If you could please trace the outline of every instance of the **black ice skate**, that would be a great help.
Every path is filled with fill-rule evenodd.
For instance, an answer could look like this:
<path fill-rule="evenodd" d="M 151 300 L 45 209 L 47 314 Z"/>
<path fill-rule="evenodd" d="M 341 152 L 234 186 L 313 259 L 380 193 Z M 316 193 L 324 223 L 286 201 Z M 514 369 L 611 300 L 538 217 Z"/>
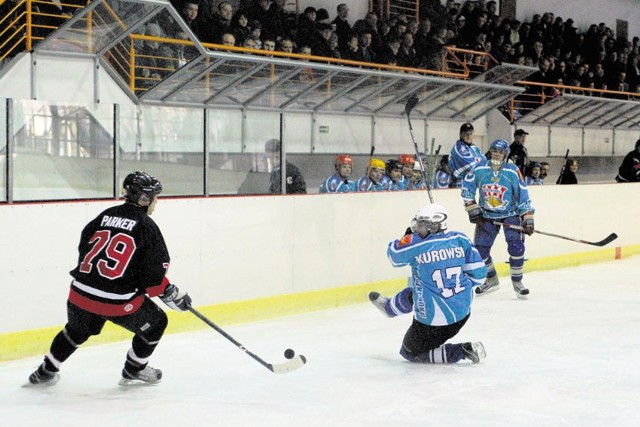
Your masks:
<path fill-rule="evenodd" d="M 475 290 L 475 295 L 484 295 L 495 291 L 499 289 L 499 280 L 497 275 L 486 279 L 485 283 L 479 286 Z"/>
<path fill-rule="evenodd" d="M 472 342 L 467 342 L 462 344 L 465 359 L 471 360 L 475 364 L 480 362 L 480 360 L 486 358 L 486 353 L 483 344 L 479 342 L 470 343 Z"/>
<path fill-rule="evenodd" d="M 390 299 L 386 297 L 379 294 L 378 292 L 373 291 L 369 293 L 369 298 L 373 305 L 377 308 L 387 317 L 395 317 L 386 311 L 386 303 Z"/>
<path fill-rule="evenodd" d="M 525 287 L 524 286 L 521 281 L 513 281 L 512 283 L 514 290 L 516 293 L 518 298 L 522 299 L 526 299 L 528 298 L 529 290 Z"/>
<path fill-rule="evenodd" d="M 23 387 L 34 387 L 51 386 L 57 383 L 60 379 L 60 375 L 56 372 L 52 372 L 47 370 L 44 362 L 28 377 L 28 382 L 23 385 Z"/>
<path fill-rule="evenodd" d="M 162 377 L 162 372 L 160 369 L 156 369 L 149 366 L 147 366 L 143 369 L 135 373 L 131 373 L 125 369 L 122 370 L 122 377 L 118 384 L 122 386 L 154 385 L 160 382 Z"/>

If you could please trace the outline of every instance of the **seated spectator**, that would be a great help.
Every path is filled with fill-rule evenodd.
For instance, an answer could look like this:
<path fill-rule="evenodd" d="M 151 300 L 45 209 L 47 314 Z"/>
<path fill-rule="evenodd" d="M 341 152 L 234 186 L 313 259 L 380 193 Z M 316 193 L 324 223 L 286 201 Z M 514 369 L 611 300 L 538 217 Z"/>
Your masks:
<path fill-rule="evenodd" d="M 531 161 L 526 169 L 525 177 L 525 181 L 527 185 L 543 185 L 543 181 L 540 177 L 542 167 L 540 163 Z"/>
<path fill-rule="evenodd" d="M 236 40 L 241 45 L 248 36 L 249 36 L 250 32 L 248 25 L 249 21 L 245 10 L 240 10 L 235 13 L 232 19 L 231 28 Z"/>
<path fill-rule="evenodd" d="M 262 44 L 261 37 L 262 25 L 259 20 L 253 20 L 248 24 L 249 33 L 248 38 L 253 39 L 256 49 L 262 49 Z"/>
<path fill-rule="evenodd" d="M 351 192 L 356 191 L 356 184 L 351 180 L 349 180 L 353 167 L 353 160 L 352 156 L 345 154 L 341 154 L 336 157 L 334 166 L 336 173 L 325 180 L 320 187 L 320 193 L 334 193 Z"/>
<path fill-rule="evenodd" d="M 618 183 L 631 182 L 640 182 L 640 139 L 638 139 L 633 150 L 626 155 L 619 169 L 618 175 L 614 178 Z"/>
<path fill-rule="evenodd" d="M 158 41 L 148 40 L 144 40 L 142 48 L 136 56 L 136 88 L 149 88 L 157 84 L 161 80 L 177 68 L 177 57 L 172 49 L 164 43 L 162 44 Z M 150 23 L 146 25 L 145 35 L 157 37 L 165 37 L 159 25 L 154 23 Z"/>
<path fill-rule="evenodd" d="M 361 62 L 364 61 L 364 57 L 359 47 L 359 35 L 356 33 L 351 33 L 347 39 L 347 45 L 346 49 L 341 52 L 341 58 L 344 59 Z"/>
<path fill-rule="evenodd" d="M 576 173 L 578 168 L 578 164 L 577 160 L 570 158 L 566 160 L 562 173 L 558 179 L 557 184 L 578 184 Z"/>
<path fill-rule="evenodd" d="M 377 158 L 372 158 L 368 165 L 366 174 L 359 178 L 356 184 L 357 191 L 361 192 L 378 191 L 385 191 L 389 188 L 385 188 L 382 182 L 382 178 L 385 170 L 385 163 L 381 160 Z"/>
<path fill-rule="evenodd" d="M 285 53 L 293 53 L 294 51 L 294 42 L 289 38 L 282 38 L 279 43 L 279 46 L 278 51 Z"/>

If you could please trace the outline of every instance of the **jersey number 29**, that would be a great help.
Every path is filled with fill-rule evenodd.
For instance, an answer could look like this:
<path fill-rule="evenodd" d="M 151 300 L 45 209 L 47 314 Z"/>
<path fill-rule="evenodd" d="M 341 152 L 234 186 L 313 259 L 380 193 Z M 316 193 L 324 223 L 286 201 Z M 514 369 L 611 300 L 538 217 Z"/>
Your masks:
<path fill-rule="evenodd" d="M 115 234 L 112 238 L 110 230 L 100 230 L 95 232 L 89 241 L 90 244 L 94 243 L 93 247 L 84 258 L 79 267 L 79 271 L 83 273 L 90 273 L 93 268 L 95 259 L 97 258 L 96 267 L 99 274 L 104 277 L 113 280 L 122 277 L 136 249 L 136 245 L 134 239 L 129 235 L 122 233 Z"/>

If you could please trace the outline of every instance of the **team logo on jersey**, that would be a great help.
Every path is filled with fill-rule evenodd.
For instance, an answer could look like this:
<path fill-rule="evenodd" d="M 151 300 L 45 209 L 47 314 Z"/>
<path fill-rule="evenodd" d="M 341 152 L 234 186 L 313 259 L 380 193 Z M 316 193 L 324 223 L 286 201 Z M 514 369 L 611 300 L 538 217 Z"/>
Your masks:
<path fill-rule="evenodd" d="M 411 233 L 401 238 L 398 243 L 398 247 L 402 247 L 410 243 L 411 243 L 412 237 Z"/>
<path fill-rule="evenodd" d="M 509 202 L 503 199 L 506 192 L 507 188 L 497 183 L 482 186 L 482 190 L 486 204 L 490 206 L 495 209 L 505 209 Z"/>
<path fill-rule="evenodd" d="M 133 304 L 127 304 L 126 306 L 125 304 L 124 311 L 128 313 L 128 312 L 132 311 L 134 307 Z"/>

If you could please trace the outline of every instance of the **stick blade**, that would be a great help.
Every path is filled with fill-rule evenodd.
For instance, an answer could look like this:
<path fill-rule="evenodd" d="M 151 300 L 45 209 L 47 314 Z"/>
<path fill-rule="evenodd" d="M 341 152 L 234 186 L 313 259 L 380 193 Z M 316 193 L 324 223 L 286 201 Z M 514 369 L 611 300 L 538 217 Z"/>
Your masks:
<path fill-rule="evenodd" d="M 272 364 L 270 367 L 271 371 L 277 374 L 282 374 L 290 372 L 298 369 L 305 365 L 307 361 L 306 357 L 303 355 L 297 355 L 291 359 L 283 363 L 279 364 Z"/>
<path fill-rule="evenodd" d="M 618 238 L 618 236 L 616 233 L 612 233 L 604 239 L 602 241 L 593 243 L 596 246 L 604 246 L 610 243 Z"/>
<path fill-rule="evenodd" d="M 416 106 L 419 101 L 419 98 L 414 94 L 408 98 L 406 103 L 405 106 L 405 113 L 408 117 L 415 106 Z"/>

